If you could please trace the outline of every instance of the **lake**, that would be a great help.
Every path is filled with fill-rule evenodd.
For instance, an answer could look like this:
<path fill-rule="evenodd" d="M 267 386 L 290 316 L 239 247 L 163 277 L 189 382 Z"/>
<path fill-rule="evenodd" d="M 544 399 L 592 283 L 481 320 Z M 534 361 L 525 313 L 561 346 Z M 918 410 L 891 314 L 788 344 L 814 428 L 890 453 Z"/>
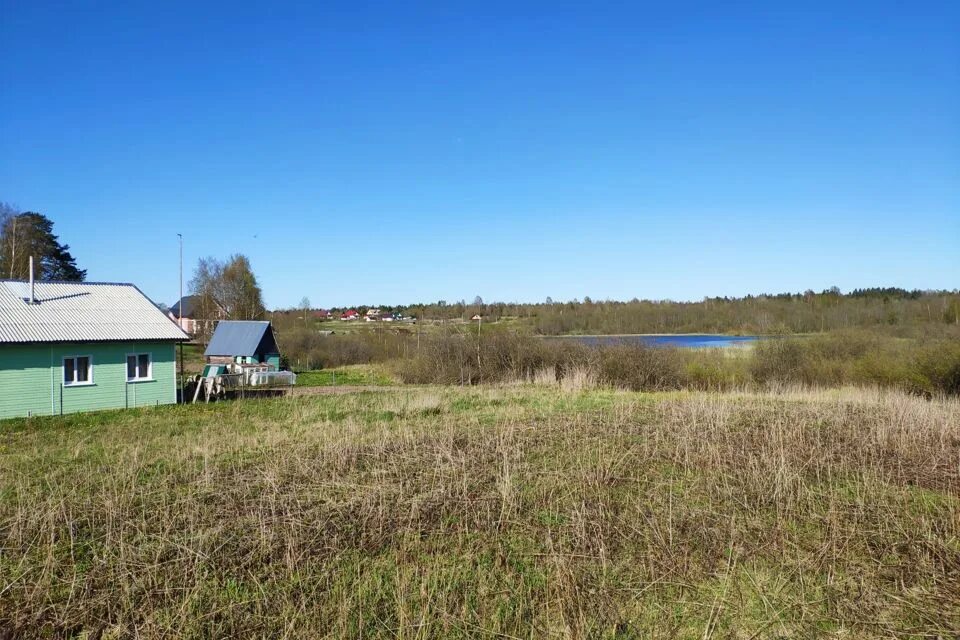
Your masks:
<path fill-rule="evenodd" d="M 734 336 L 711 334 L 676 334 L 658 335 L 647 334 L 643 335 L 610 335 L 588 336 L 559 336 L 546 338 L 556 340 L 572 340 L 588 346 L 609 346 L 627 344 L 643 344 L 648 346 L 694 348 L 716 348 L 739 347 L 747 346 L 758 340 L 760 336 Z"/>

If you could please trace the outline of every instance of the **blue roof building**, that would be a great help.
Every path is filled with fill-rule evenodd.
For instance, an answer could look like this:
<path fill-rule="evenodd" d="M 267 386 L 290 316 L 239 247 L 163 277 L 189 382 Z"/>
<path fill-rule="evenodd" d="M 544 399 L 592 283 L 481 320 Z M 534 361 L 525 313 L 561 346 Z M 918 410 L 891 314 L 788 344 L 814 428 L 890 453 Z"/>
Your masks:
<path fill-rule="evenodd" d="M 240 363 L 262 363 L 269 364 L 279 371 L 280 365 L 280 353 L 271 324 L 267 321 L 237 321 L 225 320 L 218 323 L 204 355 L 208 362 L 215 363 L 235 362 Z"/>

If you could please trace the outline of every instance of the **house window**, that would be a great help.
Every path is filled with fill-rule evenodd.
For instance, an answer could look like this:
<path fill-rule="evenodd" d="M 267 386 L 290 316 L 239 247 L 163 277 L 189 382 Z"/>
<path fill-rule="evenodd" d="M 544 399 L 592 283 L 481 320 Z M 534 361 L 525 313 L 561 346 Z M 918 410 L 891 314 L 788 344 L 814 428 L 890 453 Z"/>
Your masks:
<path fill-rule="evenodd" d="M 127 354 L 127 381 L 152 380 L 152 367 L 151 356 L 148 352 L 138 354 Z"/>
<path fill-rule="evenodd" d="M 64 386 L 86 385 L 93 384 L 93 375 L 92 360 L 91 356 L 72 356 L 63 358 L 63 382 Z"/>

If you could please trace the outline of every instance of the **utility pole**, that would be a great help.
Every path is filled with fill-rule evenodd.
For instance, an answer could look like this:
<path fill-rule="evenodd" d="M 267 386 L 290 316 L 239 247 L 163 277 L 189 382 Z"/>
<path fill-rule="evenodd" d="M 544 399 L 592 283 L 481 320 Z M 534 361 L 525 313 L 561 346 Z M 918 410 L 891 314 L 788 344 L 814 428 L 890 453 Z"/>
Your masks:
<path fill-rule="evenodd" d="M 178 326 L 183 330 L 182 320 L 183 314 L 183 240 L 182 234 L 178 233 L 179 245 L 179 289 L 178 312 Z M 179 344 L 180 366 L 180 387 L 181 403 L 185 403 L 185 394 L 183 377 L 184 373 L 183 352 L 183 343 L 181 339 Z"/>
<path fill-rule="evenodd" d="M 13 217 L 13 226 L 11 256 L 9 278 L 13 279 L 14 275 L 14 267 L 16 259 L 17 230 L 18 214 Z"/>
<path fill-rule="evenodd" d="M 478 372 L 482 382 L 482 374 L 481 351 L 481 346 L 480 342 L 482 321 L 482 314 L 475 314 L 478 322 L 477 341 L 477 354 Z"/>

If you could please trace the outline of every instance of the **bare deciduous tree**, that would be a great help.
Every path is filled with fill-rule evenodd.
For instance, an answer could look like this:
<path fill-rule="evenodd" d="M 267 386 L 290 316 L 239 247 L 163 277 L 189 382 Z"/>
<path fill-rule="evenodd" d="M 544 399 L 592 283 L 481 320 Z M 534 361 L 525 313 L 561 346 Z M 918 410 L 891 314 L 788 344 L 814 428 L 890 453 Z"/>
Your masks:
<path fill-rule="evenodd" d="M 234 254 L 224 261 L 211 257 L 203 258 L 199 260 L 190 284 L 191 293 L 198 297 L 197 312 L 204 320 L 211 320 L 222 316 L 229 319 L 240 320 L 254 320 L 264 318 L 265 310 L 261 290 L 247 257 L 241 254 Z"/>
<path fill-rule="evenodd" d="M 311 308 L 311 303 L 308 297 L 304 296 L 301 300 L 299 306 L 303 314 L 304 324 L 307 327 L 308 319 L 308 315 Z"/>

